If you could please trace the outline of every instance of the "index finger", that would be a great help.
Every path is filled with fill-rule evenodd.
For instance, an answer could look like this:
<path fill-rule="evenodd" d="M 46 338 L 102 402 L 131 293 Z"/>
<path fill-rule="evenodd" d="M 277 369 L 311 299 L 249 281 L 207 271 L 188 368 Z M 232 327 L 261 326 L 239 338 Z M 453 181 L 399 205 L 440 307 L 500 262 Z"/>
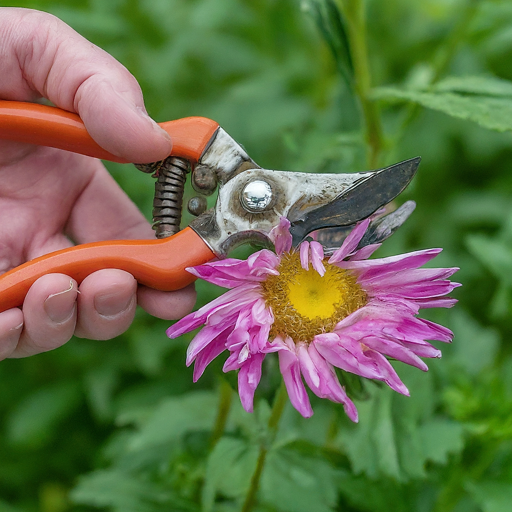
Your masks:
<path fill-rule="evenodd" d="M 108 151 L 127 160 L 140 163 L 161 160 L 170 154 L 172 145 L 168 134 L 157 125 L 146 113 L 140 87 L 132 74 L 109 54 L 88 41 L 59 19 L 49 14 L 22 8 L 1 8 L 0 27 L 0 52 L 4 57 L 1 65 L 2 79 L 0 86 L 0 98 L 21 101 L 32 101 L 41 95 L 59 107 L 78 114 L 82 119 L 89 133 L 98 144 Z"/>

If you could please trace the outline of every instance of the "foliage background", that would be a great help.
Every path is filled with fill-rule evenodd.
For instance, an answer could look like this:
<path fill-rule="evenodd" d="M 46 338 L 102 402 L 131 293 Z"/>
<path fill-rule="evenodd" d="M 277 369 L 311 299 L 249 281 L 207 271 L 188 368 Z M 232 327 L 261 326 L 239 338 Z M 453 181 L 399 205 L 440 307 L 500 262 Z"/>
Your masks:
<path fill-rule="evenodd" d="M 74 340 L 57 351 L 22 360 L 6 360 L 0 364 L 0 512 L 57 512 L 105 509 L 123 512 L 239 510 L 247 491 L 261 445 L 269 450 L 255 510 L 272 512 L 349 511 L 509 511 L 512 500 L 512 369 L 510 308 L 512 299 L 512 4 L 504 0 L 367 0 L 366 21 L 357 15 L 363 0 L 28 0 L 13 3 L 54 13 L 124 63 L 141 82 L 150 115 L 161 121 L 192 115 L 212 117 L 245 146 L 253 158 L 265 167 L 321 172 L 356 172 L 418 155 L 423 159 L 419 174 L 402 199 L 414 199 L 419 206 L 409 222 L 384 246 L 382 255 L 442 245 L 445 249 L 436 266 L 460 266 L 457 308 L 430 316 L 455 330 L 454 344 L 442 347 L 444 358 L 430 362 L 428 373 L 396 365 L 412 394 L 407 399 L 371 383 L 360 389 L 350 382 L 360 413 L 360 423 L 352 426 L 338 406 L 314 399 L 315 416 L 306 421 L 287 405 L 275 440 L 267 426 L 269 409 L 278 381 L 278 369 L 271 357 L 257 395 L 259 404 L 253 416 L 242 413 L 231 376 L 222 377 L 221 362 L 214 362 L 198 384 L 191 384 L 191 371 L 183 365 L 188 338 L 170 342 L 164 334 L 167 324 L 140 312 L 129 332 L 110 342 Z M 112 173 L 149 218 L 153 184 L 130 166 L 108 165 Z M 198 283 L 200 304 L 210 300 L 220 290 Z"/>

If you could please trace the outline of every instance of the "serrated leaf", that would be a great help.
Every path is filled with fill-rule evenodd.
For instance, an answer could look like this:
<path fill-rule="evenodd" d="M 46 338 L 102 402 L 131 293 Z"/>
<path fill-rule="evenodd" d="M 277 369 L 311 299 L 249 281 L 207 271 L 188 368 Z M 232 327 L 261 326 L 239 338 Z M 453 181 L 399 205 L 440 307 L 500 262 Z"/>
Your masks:
<path fill-rule="evenodd" d="M 210 454 L 207 463 L 202 498 L 202 512 L 209 512 L 213 510 L 216 494 L 221 493 L 224 497 L 237 498 L 245 494 L 249 486 L 251 478 L 256 466 L 258 455 L 258 447 L 243 440 L 224 436 L 216 445 Z"/>
<path fill-rule="evenodd" d="M 510 512 L 512 501 L 512 483 L 508 482 L 486 481 L 481 482 L 470 482 L 466 483 L 465 487 L 478 504 L 482 507 L 483 512 Z"/>
<path fill-rule="evenodd" d="M 401 475 L 398 450 L 396 444 L 391 410 L 392 398 L 392 391 L 384 388 L 375 392 L 370 400 L 358 403 L 359 423 L 352 428 L 342 433 L 343 441 L 347 454 L 351 461 L 355 474 L 364 473 L 373 478 L 377 478 L 381 474 L 390 476 L 399 480 Z"/>
<path fill-rule="evenodd" d="M 338 472 L 324 459 L 308 457 L 291 449 L 272 449 L 268 454 L 264 470 L 261 479 L 261 500 L 284 512 L 331 512 L 336 504 L 337 500 L 337 482 Z"/>
<path fill-rule="evenodd" d="M 507 80 L 492 76 L 483 76 L 475 75 L 473 76 L 456 76 L 448 77 L 440 81 L 433 86 L 434 90 L 441 92 L 453 92 L 485 96 L 506 97 L 512 98 L 512 82 Z"/>
<path fill-rule="evenodd" d="M 154 512 L 168 510 L 164 505 L 168 506 L 172 503 L 171 499 L 172 495 L 166 490 L 150 482 L 144 481 L 136 477 L 114 470 L 100 470 L 80 478 L 78 484 L 70 493 L 70 498 L 74 503 L 99 507 L 109 507 L 110 510 L 122 512 Z"/>
<path fill-rule="evenodd" d="M 450 312 L 450 324 L 454 333 L 454 344 L 447 349 L 447 356 L 451 362 L 458 367 L 462 367 L 470 374 L 475 375 L 484 369 L 491 366 L 498 352 L 500 345 L 500 337 L 498 331 L 492 327 L 483 327 L 477 321 L 461 308 L 457 308 Z"/>
<path fill-rule="evenodd" d="M 397 87 L 381 87 L 373 90 L 373 98 L 393 102 L 412 102 L 427 108 L 439 111 L 456 118 L 473 121 L 486 128 L 502 132 L 512 130 L 512 96 L 497 94 L 509 88 L 504 85 L 489 87 L 490 92 L 483 94 L 468 94 L 456 92 L 454 83 L 449 90 L 434 88 L 427 90 L 420 90 L 404 89 Z M 477 85 L 474 80 L 473 85 L 473 90 L 479 90 Z"/>
<path fill-rule="evenodd" d="M 63 381 L 36 391 L 20 402 L 8 418 L 6 423 L 7 431 L 7 437 L 11 443 L 33 447 L 40 446 L 47 442 L 54 433 L 54 426 L 69 414 L 77 405 L 80 398 L 80 389 L 76 383 Z"/>
<path fill-rule="evenodd" d="M 448 455 L 461 452 L 464 446 L 464 441 L 463 436 L 464 430 L 462 425 L 453 421 L 442 418 L 435 418 L 423 424 L 419 430 L 422 443 L 423 454 L 426 459 L 439 464 L 446 464 L 448 460 Z"/>
<path fill-rule="evenodd" d="M 365 473 L 371 479 L 390 478 L 401 481 L 425 477 L 425 463 L 427 458 L 423 449 L 419 426 L 428 420 L 434 407 L 434 392 L 431 381 L 431 376 L 406 365 L 396 364 L 398 373 L 410 390 L 411 396 L 405 397 L 386 387 L 372 390 L 370 399 L 357 404 L 360 422 L 356 425 L 348 425 L 340 433 L 339 440 L 348 456 L 355 474 Z"/>
<path fill-rule="evenodd" d="M 197 391 L 183 395 L 166 399 L 158 406 L 143 425 L 138 433 L 133 436 L 130 445 L 131 449 L 136 450 L 176 440 L 186 432 L 203 430 L 212 428 L 217 408 L 217 398 L 214 393 L 206 391 Z"/>
<path fill-rule="evenodd" d="M 476 235 L 471 235 L 466 238 L 466 243 L 470 252 L 496 276 L 500 281 L 504 281 L 508 285 L 512 286 L 512 248 L 506 243 L 498 239 L 483 235 Z"/>

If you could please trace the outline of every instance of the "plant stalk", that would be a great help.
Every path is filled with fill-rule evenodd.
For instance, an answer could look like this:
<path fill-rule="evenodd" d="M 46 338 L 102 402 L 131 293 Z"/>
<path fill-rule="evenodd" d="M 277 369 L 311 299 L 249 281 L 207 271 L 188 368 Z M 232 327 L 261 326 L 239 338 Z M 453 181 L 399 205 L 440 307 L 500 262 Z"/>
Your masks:
<path fill-rule="evenodd" d="M 212 450 L 223 435 L 228 417 L 231 407 L 233 393 L 231 387 L 227 381 L 221 378 L 219 389 L 219 403 L 217 415 L 210 441 L 210 451 Z"/>
<path fill-rule="evenodd" d="M 250 512 L 253 508 L 261 477 L 268 452 L 274 441 L 278 430 L 279 422 L 287 401 L 287 392 L 283 380 L 275 397 L 268 423 L 268 435 L 260 447 L 259 453 L 255 470 L 252 476 L 249 489 L 242 507 L 241 512 Z"/>
<path fill-rule="evenodd" d="M 361 106 L 365 129 L 365 136 L 368 147 L 367 159 L 369 168 L 378 168 L 380 156 L 384 146 L 382 124 L 378 104 L 370 98 L 371 86 L 371 75 L 368 55 L 366 21 L 364 0 L 338 0 L 347 24 L 347 33 L 354 70 L 354 88 Z"/>

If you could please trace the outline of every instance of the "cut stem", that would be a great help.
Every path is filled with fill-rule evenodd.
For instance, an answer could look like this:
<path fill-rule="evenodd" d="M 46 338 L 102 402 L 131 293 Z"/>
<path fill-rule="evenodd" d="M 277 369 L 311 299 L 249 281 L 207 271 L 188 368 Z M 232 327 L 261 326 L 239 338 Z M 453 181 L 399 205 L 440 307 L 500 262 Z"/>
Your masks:
<path fill-rule="evenodd" d="M 249 489 L 242 507 L 241 512 L 250 512 L 253 508 L 261 477 L 268 452 L 274 441 L 278 430 L 279 422 L 287 401 L 287 392 L 283 380 L 275 397 L 270 417 L 268 423 L 268 435 L 260 447 L 258 458 L 255 470 L 252 476 Z"/>

